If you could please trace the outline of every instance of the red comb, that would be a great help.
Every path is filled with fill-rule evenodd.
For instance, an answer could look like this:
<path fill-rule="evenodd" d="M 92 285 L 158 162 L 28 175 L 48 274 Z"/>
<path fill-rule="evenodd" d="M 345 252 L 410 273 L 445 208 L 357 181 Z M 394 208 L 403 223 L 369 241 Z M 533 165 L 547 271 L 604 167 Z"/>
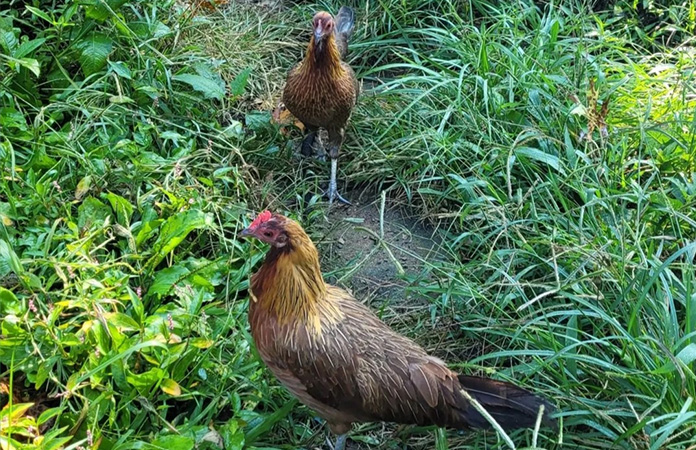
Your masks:
<path fill-rule="evenodd" d="M 269 211 L 268 210 L 261 212 L 253 221 L 250 225 L 249 228 L 253 229 L 257 227 L 261 224 L 271 219 L 272 215 L 273 214 Z"/>

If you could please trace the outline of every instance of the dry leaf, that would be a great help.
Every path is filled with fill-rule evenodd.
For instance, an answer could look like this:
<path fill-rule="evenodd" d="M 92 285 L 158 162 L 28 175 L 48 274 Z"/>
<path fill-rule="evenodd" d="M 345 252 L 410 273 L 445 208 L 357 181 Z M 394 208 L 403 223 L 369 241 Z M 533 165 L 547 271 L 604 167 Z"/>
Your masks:
<path fill-rule="evenodd" d="M 589 83 L 589 87 L 587 93 L 587 105 L 586 107 L 578 102 L 571 112 L 571 114 L 577 114 L 584 115 L 587 119 L 587 132 L 583 131 L 578 139 L 592 141 L 592 137 L 595 130 L 598 130 L 602 138 L 608 137 L 608 129 L 606 121 L 609 111 L 610 98 L 605 99 L 602 103 L 600 108 L 598 108 L 599 99 L 599 95 L 594 82 L 593 78 Z M 573 96 L 571 98 L 574 102 L 577 97 Z"/>
<path fill-rule="evenodd" d="M 277 106 L 274 110 L 271 117 L 271 121 L 281 126 L 281 133 L 285 135 L 289 134 L 289 131 L 284 128 L 284 126 L 293 125 L 299 129 L 304 132 L 305 127 L 303 123 L 295 118 L 289 110 L 285 106 L 282 102 L 279 102 Z"/>
<path fill-rule="evenodd" d="M 199 9 L 202 9 L 208 12 L 214 11 L 218 8 L 223 6 L 229 3 L 229 0 L 191 0 L 190 2 L 193 9 L 195 11 Z"/>
<path fill-rule="evenodd" d="M 164 393 L 177 397 L 181 395 L 181 388 L 177 382 L 171 379 L 164 379 L 160 385 L 160 387 Z"/>

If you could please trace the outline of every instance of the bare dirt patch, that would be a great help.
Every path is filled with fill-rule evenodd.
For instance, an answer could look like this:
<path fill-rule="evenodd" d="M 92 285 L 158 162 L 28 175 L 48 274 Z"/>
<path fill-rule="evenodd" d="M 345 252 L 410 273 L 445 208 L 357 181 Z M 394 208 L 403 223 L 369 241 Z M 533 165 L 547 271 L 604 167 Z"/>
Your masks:
<path fill-rule="evenodd" d="M 323 226 L 324 238 L 318 243 L 322 260 L 322 269 L 328 276 L 328 281 L 346 288 L 359 300 L 383 300 L 393 308 L 404 309 L 424 306 L 425 302 L 414 291 L 408 290 L 408 286 L 429 278 L 431 263 L 444 258 L 433 230 L 421 223 L 403 207 L 387 198 L 382 218 L 380 210 L 380 198 L 368 193 L 354 191 L 345 196 L 352 202 L 352 206 L 334 205 L 328 213 L 329 222 Z"/>

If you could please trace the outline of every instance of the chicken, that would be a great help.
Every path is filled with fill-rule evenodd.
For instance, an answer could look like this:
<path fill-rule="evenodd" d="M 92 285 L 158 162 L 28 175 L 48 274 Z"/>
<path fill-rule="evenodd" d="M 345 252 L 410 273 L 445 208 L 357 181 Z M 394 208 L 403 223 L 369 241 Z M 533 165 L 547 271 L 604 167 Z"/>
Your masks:
<path fill-rule="evenodd" d="M 240 235 L 255 238 L 271 246 L 260 269 L 251 277 L 249 323 L 258 353 L 274 375 L 292 394 L 326 420 L 331 430 L 339 436 L 335 449 L 343 450 L 352 422 L 388 421 L 404 424 L 434 425 L 458 429 L 488 427 L 488 423 L 461 391 L 475 398 L 505 430 L 534 426 L 540 405 L 544 407 L 544 423 L 555 427 L 555 420 L 550 417 L 554 409 L 547 401 L 511 383 L 458 374 L 447 368 L 444 362 L 427 354 L 418 344 L 392 330 L 345 290 L 325 283 L 321 273 L 317 249 L 298 222 L 265 210 Z"/>
<path fill-rule="evenodd" d="M 353 108 L 358 100 L 359 84 L 352 68 L 342 60 L 347 52 L 349 39 L 354 27 L 354 12 L 350 7 L 340 7 L 336 22 L 328 12 L 316 12 L 313 21 L 313 32 L 304 59 L 289 71 L 281 100 L 287 109 L 300 121 L 304 124 L 307 134 L 302 143 L 302 153 L 306 156 L 311 155 L 313 142 L 320 127 L 328 131 L 328 153 L 331 160 L 331 176 L 327 193 L 330 205 L 336 197 L 344 203 L 351 204 L 338 193 L 336 179 L 339 151 L 345 136 L 345 130 Z"/>

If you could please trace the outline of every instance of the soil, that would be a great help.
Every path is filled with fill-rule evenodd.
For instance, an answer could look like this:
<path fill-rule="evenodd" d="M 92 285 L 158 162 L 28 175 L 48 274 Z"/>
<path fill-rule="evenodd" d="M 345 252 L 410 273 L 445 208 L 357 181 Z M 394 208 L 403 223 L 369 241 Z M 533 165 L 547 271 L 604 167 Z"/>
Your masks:
<path fill-rule="evenodd" d="M 444 257 L 439 253 L 439 245 L 433 231 L 409 214 L 407 210 L 389 199 L 385 202 L 383 222 L 383 242 L 391 251 L 392 255 L 378 242 L 381 231 L 380 198 L 373 193 L 353 191 L 344 196 L 354 205 L 333 204 L 328 213 L 328 222 L 323 226 L 324 237 L 317 243 L 321 255 L 322 271 L 327 275 L 327 281 L 348 289 L 357 299 L 370 303 L 375 300 L 379 303 L 385 303 L 395 309 L 422 307 L 428 304 L 407 288 L 429 277 L 429 264 Z M 404 269 L 402 275 L 399 266 Z"/>

